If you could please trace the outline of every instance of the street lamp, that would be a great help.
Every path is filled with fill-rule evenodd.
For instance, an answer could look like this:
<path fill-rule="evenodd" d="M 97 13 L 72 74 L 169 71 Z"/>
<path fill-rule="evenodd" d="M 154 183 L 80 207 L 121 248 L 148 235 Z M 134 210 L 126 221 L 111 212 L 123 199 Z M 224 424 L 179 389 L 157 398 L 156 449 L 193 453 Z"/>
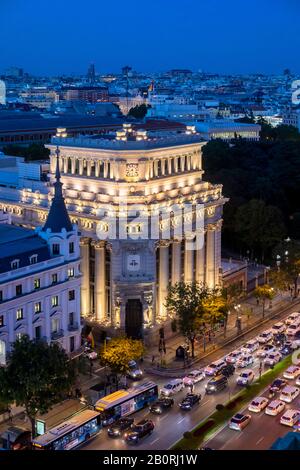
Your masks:
<path fill-rule="evenodd" d="M 278 271 L 280 270 L 281 256 L 278 254 L 276 257 L 276 262 L 278 270 Z"/>

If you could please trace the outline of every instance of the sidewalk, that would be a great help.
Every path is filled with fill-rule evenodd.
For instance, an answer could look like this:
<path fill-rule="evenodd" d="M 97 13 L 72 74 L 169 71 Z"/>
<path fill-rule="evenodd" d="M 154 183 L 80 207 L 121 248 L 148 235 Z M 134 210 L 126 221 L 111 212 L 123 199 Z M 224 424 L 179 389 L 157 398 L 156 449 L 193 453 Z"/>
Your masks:
<path fill-rule="evenodd" d="M 236 312 L 231 312 L 228 318 L 226 336 L 222 327 L 212 336 L 210 341 L 206 338 L 205 348 L 202 340 L 195 342 L 195 359 L 196 361 L 226 344 L 227 342 L 247 333 L 252 328 L 259 325 L 263 321 L 262 310 L 262 305 L 257 305 L 256 300 L 252 295 L 242 302 L 240 311 Z M 144 358 L 145 366 L 148 372 L 155 373 L 169 369 L 184 369 L 184 361 L 176 359 L 176 349 L 181 345 L 185 344 L 185 339 L 180 334 L 176 334 L 175 336 L 166 341 L 166 353 L 161 356 L 158 350 L 159 338 L 156 346 L 150 348 Z M 273 300 L 269 309 L 269 302 L 266 302 L 264 319 L 269 319 L 282 309 L 292 305 L 290 294 L 288 293 L 282 295 L 278 294 Z M 236 323 L 238 314 L 242 317 L 240 330 L 238 330 Z M 251 314 L 248 318 L 247 315 L 242 315 L 242 311 L 246 309 L 251 309 Z M 163 367 L 161 367 L 161 358 L 163 361 Z M 153 356 L 156 358 L 152 363 Z"/>

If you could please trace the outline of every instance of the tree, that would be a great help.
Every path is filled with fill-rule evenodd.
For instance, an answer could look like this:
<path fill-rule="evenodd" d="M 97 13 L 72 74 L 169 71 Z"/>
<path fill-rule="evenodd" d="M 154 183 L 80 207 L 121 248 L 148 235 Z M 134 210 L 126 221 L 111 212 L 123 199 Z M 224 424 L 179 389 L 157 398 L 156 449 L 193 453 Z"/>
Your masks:
<path fill-rule="evenodd" d="M 12 351 L 8 359 L 8 364 L 6 368 L 0 368 L 0 401 L 15 403 L 19 406 L 23 406 L 31 423 L 33 438 L 35 435 L 35 420 L 38 413 L 45 414 L 55 404 L 61 401 L 71 389 L 75 382 L 76 374 L 75 367 L 69 360 L 64 350 L 55 343 L 47 344 L 46 342 L 30 340 L 28 336 L 24 335 L 14 343 Z"/>
<path fill-rule="evenodd" d="M 126 376 L 129 371 L 129 362 L 132 360 L 138 360 L 144 355 L 145 351 L 142 341 L 138 340 L 134 340 L 126 337 L 117 337 L 112 339 L 106 344 L 101 348 L 100 355 L 100 361 L 102 365 L 107 366 L 111 369 L 112 373 L 116 376 L 117 382 L 117 387 L 119 382 L 119 376 Z"/>
<path fill-rule="evenodd" d="M 128 116 L 131 116 L 137 119 L 142 119 L 146 116 L 148 108 L 148 106 L 147 105 L 143 103 L 143 104 L 132 107 L 129 111 Z"/>
<path fill-rule="evenodd" d="M 296 240 L 291 240 L 289 238 L 278 244 L 274 251 L 275 256 L 278 261 L 278 267 L 281 273 L 282 277 L 285 281 L 287 285 L 292 284 L 293 286 L 294 293 L 293 295 L 295 299 L 298 295 L 298 279 L 300 271 L 300 241 Z"/>
<path fill-rule="evenodd" d="M 259 252 L 263 261 L 266 253 L 266 252 L 270 252 L 273 247 L 285 236 L 285 228 L 281 211 L 276 207 L 266 205 L 265 201 L 253 199 L 241 206 L 237 211 L 235 221 L 235 230 L 242 243 L 253 252 Z"/>
<path fill-rule="evenodd" d="M 166 300 L 166 307 L 169 313 L 177 319 L 178 328 L 180 332 L 191 344 L 192 357 L 194 357 L 195 341 L 198 334 L 206 328 L 206 324 L 214 324 L 224 318 L 224 314 L 220 309 L 225 306 L 222 300 L 219 291 L 208 288 L 206 285 L 198 283 L 189 283 L 179 282 L 174 285 L 169 287 L 168 294 Z"/>
<path fill-rule="evenodd" d="M 242 297 L 244 294 L 243 290 L 240 284 L 238 283 L 234 283 L 222 288 L 222 296 L 224 300 L 224 318 L 225 322 L 224 329 L 224 336 L 226 336 L 226 332 L 227 324 L 228 314 L 235 306 Z"/>
<path fill-rule="evenodd" d="M 264 285 L 260 286 L 259 286 L 254 290 L 254 294 L 257 298 L 262 300 L 262 315 L 264 319 L 265 313 L 265 303 L 267 299 L 271 301 L 274 297 L 275 293 L 273 288 L 267 284 Z"/>
<path fill-rule="evenodd" d="M 275 267 L 270 270 L 269 279 L 271 284 L 275 289 L 276 290 L 280 292 L 281 294 L 288 289 L 289 285 L 289 279 L 286 272 L 283 270 L 278 269 L 278 267 L 275 268 Z"/>
<path fill-rule="evenodd" d="M 8 155 L 15 156 L 19 156 L 24 157 L 26 161 L 31 161 L 38 160 L 49 159 L 50 154 L 50 150 L 48 149 L 42 144 L 33 143 L 26 147 L 17 145 L 9 145 L 3 148 L 4 153 Z"/>

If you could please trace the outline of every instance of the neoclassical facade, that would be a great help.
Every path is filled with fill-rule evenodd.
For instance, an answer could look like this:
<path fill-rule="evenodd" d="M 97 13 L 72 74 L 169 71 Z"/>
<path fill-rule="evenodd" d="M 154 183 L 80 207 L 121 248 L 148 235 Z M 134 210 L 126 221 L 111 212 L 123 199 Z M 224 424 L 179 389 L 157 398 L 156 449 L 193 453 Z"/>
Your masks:
<path fill-rule="evenodd" d="M 104 136 L 68 138 L 63 130 L 59 130 L 48 146 L 51 152 L 51 174 L 55 173 L 56 153 L 59 149 L 60 168 L 66 206 L 72 222 L 76 223 L 81 233 L 81 271 L 82 275 L 81 298 L 82 315 L 94 320 L 105 328 L 121 329 L 131 336 L 138 337 L 168 319 L 164 302 L 170 285 L 182 280 L 186 282 L 199 281 L 213 287 L 221 284 L 221 234 L 223 205 L 226 201 L 222 194 L 222 185 L 215 185 L 203 180 L 202 157 L 201 147 L 205 144 L 192 126 L 181 132 L 162 131 L 158 132 L 134 131 L 129 124 L 125 124 L 123 130 Z M 20 203 L 11 204 L 15 221 L 22 219 L 33 225 L 46 217 L 49 196 L 23 189 Z M 5 208 L 5 203 L 0 200 L 0 208 Z"/>

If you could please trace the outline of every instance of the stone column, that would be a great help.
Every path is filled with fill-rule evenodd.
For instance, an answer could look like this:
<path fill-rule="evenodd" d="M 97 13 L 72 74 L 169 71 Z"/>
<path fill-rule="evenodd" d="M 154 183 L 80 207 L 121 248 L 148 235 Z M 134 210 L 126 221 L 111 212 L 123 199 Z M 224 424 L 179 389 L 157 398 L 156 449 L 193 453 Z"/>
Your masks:
<path fill-rule="evenodd" d="M 105 241 L 101 240 L 102 241 L 95 241 L 93 242 L 95 250 L 95 278 L 94 285 L 95 307 L 95 315 L 97 321 L 102 322 L 106 319 L 106 310 L 105 306 L 106 302 L 105 293 L 106 288 L 105 279 Z"/>
<path fill-rule="evenodd" d="M 168 174 L 172 174 L 172 159 L 170 158 L 168 158 Z"/>
<path fill-rule="evenodd" d="M 76 159 L 75 157 L 71 157 L 71 174 L 73 174 L 74 176 L 76 169 Z"/>
<path fill-rule="evenodd" d="M 164 176 L 166 173 L 166 159 L 163 158 L 161 161 L 161 167 L 162 175 Z"/>
<path fill-rule="evenodd" d="M 176 283 L 181 281 L 181 241 L 175 239 L 172 244 L 172 286 Z"/>
<path fill-rule="evenodd" d="M 87 176 L 91 176 L 91 167 L 92 163 L 91 160 L 87 160 Z"/>
<path fill-rule="evenodd" d="M 158 160 L 155 160 L 154 163 L 154 176 L 156 176 L 157 178 L 158 174 Z"/>
<path fill-rule="evenodd" d="M 65 156 L 63 159 L 63 171 L 64 173 L 68 173 L 68 159 L 70 158 Z"/>
<path fill-rule="evenodd" d="M 114 161 L 111 161 L 110 164 L 110 171 L 109 178 L 112 179 L 114 178 Z"/>
<path fill-rule="evenodd" d="M 83 162 L 84 164 L 83 159 L 79 159 L 79 175 L 83 175 L 83 168 L 84 168 L 83 164 Z"/>
<path fill-rule="evenodd" d="M 97 177 L 99 177 L 100 162 L 99 160 L 95 160 L 95 177 L 99 178 Z"/>
<path fill-rule="evenodd" d="M 187 156 L 187 170 L 190 171 L 191 169 L 191 156 L 189 153 Z"/>
<path fill-rule="evenodd" d="M 162 319 L 166 319 L 167 313 L 166 308 L 164 304 L 168 293 L 169 275 L 169 241 L 163 240 L 159 242 L 159 265 L 158 300 L 158 308 L 157 308 L 159 315 Z"/>
<path fill-rule="evenodd" d="M 175 157 L 174 160 L 174 167 L 175 173 L 178 173 L 178 167 L 179 157 Z"/>
<path fill-rule="evenodd" d="M 215 247 L 215 227 L 213 224 L 209 224 L 207 230 L 206 254 L 206 283 L 208 287 L 213 288 L 215 287 L 216 272 L 215 271 L 216 258 Z"/>
<path fill-rule="evenodd" d="M 193 282 L 194 280 L 194 251 L 193 246 L 195 242 L 194 241 L 194 237 L 190 236 L 192 237 L 187 236 L 185 240 L 184 262 L 184 282 L 186 283 Z"/>
<path fill-rule="evenodd" d="M 87 316 L 90 312 L 90 279 L 89 260 L 90 256 L 89 249 L 89 241 L 90 241 L 88 237 L 83 237 L 80 239 L 81 271 L 82 275 L 81 286 L 81 312 L 83 316 Z"/>
<path fill-rule="evenodd" d="M 183 155 L 180 157 L 181 161 L 181 171 L 185 171 L 185 155 Z"/>
<path fill-rule="evenodd" d="M 205 283 L 205 256 L 206 252 L 205 239 L 205 233 L 201 233 L 196 235 L 200 237 L 199 240 L 199 247 L 197 247 L 196 254 L 196 268 L 195 272 L 196 282 L 203 283 Z"/>

